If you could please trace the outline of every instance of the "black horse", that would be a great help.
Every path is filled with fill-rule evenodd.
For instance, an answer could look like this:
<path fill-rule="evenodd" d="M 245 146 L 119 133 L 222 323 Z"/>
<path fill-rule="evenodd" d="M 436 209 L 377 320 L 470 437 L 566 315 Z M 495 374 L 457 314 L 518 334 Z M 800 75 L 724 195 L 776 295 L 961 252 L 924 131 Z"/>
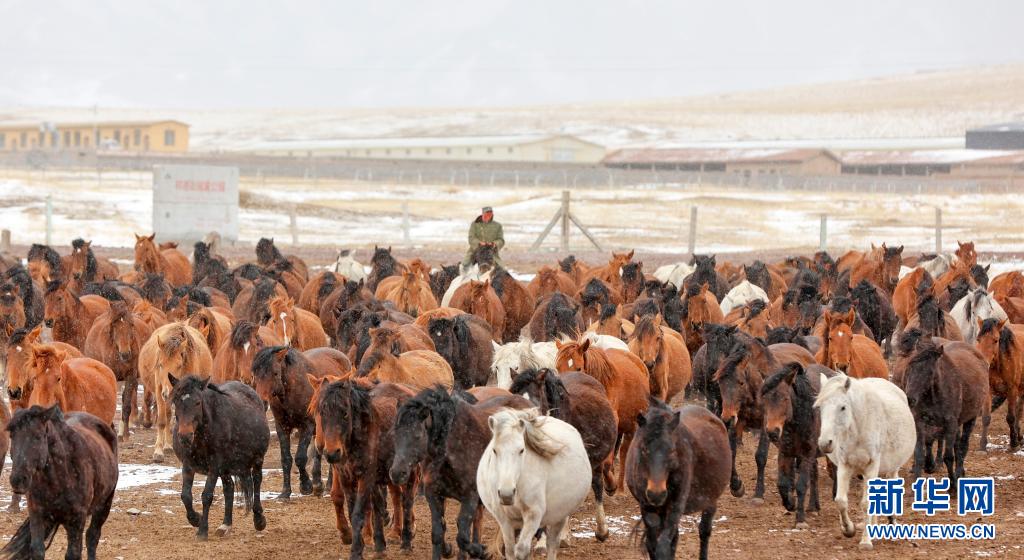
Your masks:
<path fill-rule="evenodd" d="M 223 524 L 215 532 L 222 537 L 229 533 L 232 525 L 234 477 L 239 478 L 247 504 L 251 503 L 255 530 L 261 531 L 267 526 L 260 500 L 263 460 L 268 448 L 270 434 L 262 401 L 253 389 L 240 382 L 230 382 L 217 386 L 204 379 L 189 375 L 179 380 L 168 374 L 168 378 L 173 388 L 170 399 L 174 406 L 173 450 L 182 464 L 182 498 L 189 524 L 198 528 L 197 538 L 205 541 L 208 537 L 209 510 L 213 502 L 217 479 L 223 483 L 225 511 Z M 194 511 L 192 493 L 195 473 L 206 474 L 206 480 L 202 496 L 203 513 L 201 517 Z"/>
<path fill-rule="evenodd" d="M 375 246 L 373 255 L 371 259 L 371 271 L 366 280 L 366 287 L 374 293 L 380 281 L 387 277 L 401 274 L 405 267 L 392 256 L 392 250 L 390 246 L 386 248 Z"/>
<path fill-rule="evenodd" d="M 718 274 L 716 270 L 716 255 L 695 255 L 692 262 L 695 266 L 693 273 L 685 279 L 684 286 L 688 288 L 692 286 L 701 286 L 706 283 L 709 285 L 709 289 L 716 297 L 719 302 L 723 300 L 729 289 L 728 283 L 722 278 Z"/>
<path fill-rule="evenodd" d="M 438 301 L 441 301 L 444 295 L 451 283 L 459 274 L 459 265 L 442 265 L 437 271 L 431 272 L 429 281 L 432 293 Z"/>
<path fill-rule="evenodd" d="M 897 326 L 898 320 L 889 297 L 884 291 L 867 280 L 863 280 L 853 288 L 850 295 L 857 311 L 857 315 L 861 317 L 866 325 L 870 328 L 876 343 L 880 345 L 885 341 L 885 351 L 887 356 L 892 352 L 892 336 Z"/>
<path fill-rule="evenodd" d="M 117 437 L 110 425 L 87 413 L 70 413 L 65 418 L 58 405 L 48 408 L 34 407 L 17 411 L 7 426 L 10 433 L 12 458 L 11 486 L 15 494 L 27 494 L 29 515 L 0 554 L 7 558 L 43 558 L 58 527 L 63 526 L 67 534 L 67 558 L 81 558 L 84 531 L 88 559 L 95 559 L 102 528 L 109 514 L 118 478 Z M 90 518 L 88 529 L 85 529 L 86 518 Z"/>
<path fill-rule="evenodd" d="M 493 357 L 492 332 L 489 324 L 475 315 L 463 314 L 455 317 L 431 319 L 428 324 L 428 332 L 437 352 L 448 362 L 452 369 L 456 388 L 464 390 L 478 386 L 486 385 L 491 373 L 491 365 Z"/>

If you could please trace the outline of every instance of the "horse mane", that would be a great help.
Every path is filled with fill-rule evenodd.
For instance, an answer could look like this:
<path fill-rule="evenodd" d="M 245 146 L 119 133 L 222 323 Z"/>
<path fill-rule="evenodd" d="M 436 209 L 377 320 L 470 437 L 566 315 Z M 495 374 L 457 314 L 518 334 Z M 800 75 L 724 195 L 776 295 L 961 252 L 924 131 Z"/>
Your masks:
<path fill-rule="evenodd" d="M 172 288 L 171 297 L 168 303 L 168 307 L 176 306 L 182 297 L 187 295 L 190 303 L 194 303 L 206 307 L 212 306 L 212 301 L 207 293 L 201 289 L 194 286 L 187 286 Z"/>
<path fill-rule="evenodd" d="M 503 268 L 496 268 L 491 277 L 491 286 L 499 298 L 504 297 L 505 282 L 511 278 L 511 275 Z"/>
<path fill-rule="evenodd" d="M 559 292 L 554 292 L 549 297 L 544 313 L 544 326 L 547 332 L 545 333 L 550 339 L 560 333 L 565 334 L 575 334 L 572 332 L 562 333 L 562 328 L 570 328 L 574 331 L 577 330 L 575 324 L 570 324 L 570 317 L 566 314 L 571 314 L 571 322 L 574 323 L 576 313 L 575 308 L 568 296 Z"/>
<path fill-rule="evenodd" d="M 1012 352 L 1015 346 L 1016 338 L 1011 328 L 1003 328 L 1000 333 L 999 348 L 1000 355 L 1006 355 Z"/>
<path fill-rule="evenodd" d="M 182 322 L 172 324 L 171 328 L 162 336 L 160 347 L 165 353 L 174 351 L 181 347 L 184 351 L 183 366 L 186 371 L 190 371 L 196 354 L 196 342 Z"/>
<path fill-rule="evenodd" d="M 236 276 L 240 276 L 245 279 L 255 282 L 264 276 L 264 271 L 260 266 L 254 263 L 244 263 L 234 269 L 231 273 Z"/>
<path fill-rule="evenodd" d="M 254 357 L 251 368 L 254 376 L 255 377 L 261 374 L 265 374 L 271 370 L 277 353 L 282 350 L 287 349 L 284 360 L 285 367 L 290 367 L 303 360 L 301 353 L 293 347 L 287 346 L 271 346 L 259 350 Z"/>
<path fill-rule="evenodd" d="M 86 252 L 86 263 L 85 278 L 90 280 L 94 278 L 96 274 L 98 265 L 97 261 L 91 247 L 89 247 Z M 81 250 L 85 245 L 85 240 L 81 238 L 77 238 L 72 241 L 72 248 L 76 250 Z"/>
<path fill-rule="evenodd" d="M 558 262 L 560 268 L 563 272 L 567 273 L 571 273 L 577 261 L 575 255 L 570 254 L 566 257 Z"/>
<path fill-rule="evenodd" d="M 623 282 L 634 282 L 641 278 L 642 278 L 641 269 L 641 263 L 637 262 L 629 262 L 622 266 L 621 275 Z"/>
<path fill-rule="evenodd" d="M 731 348 L 720 368 L 714 375 L 713 380 L 718 381 L 724 378 L 734 375 L 738 366 L 744 359 L 750 355 L 750 348 L 741 342 L 737 341 Z"/>
<path fill-rule="evenodd" d="M 53 293 L 59 291 L 64 288 L 64 284 L 59 280 L 51 280 L 46 286 L 45 294 L 48 295 Z"/>
<path fill-rule="evenodd" d="M 771 284 L 771 278 L 766 266 L 761 260 L 756 260 L 750 265 L 744 265 L 744 272 L 748 281 L 767 291 Z"/>
<path fill-rule="evenodd" d="M 584 354 L 585 365 L 584 372 L 593 377 L 603 384 L 610 384 L 615 378 L 615 371 L 608 359 L 605 351 L 590 344 Z M 562 358 L 566 357 L 579 347 L 579 342 L 572 342 L 562 346 L 558 351 L 556 360 L 560 362 Z"/>
<path fill-rule="evenodd" d="M 256 311 L 259 311 L 262 306 L 266 305 L 271 298 L 275 295 L 276 291 L 277 282 L 268 278 L 263 278 L 254 284 L 253 289 L 253 294 L 250 300 L 249 316 L 254 317 Z"/>
<path fill-rule="evenodd" d="M 321 300 L 331 294 L 338 286 L 338 278 L 333 274 L 328 273 L 321 277 L 320 284 L 317 290 L 317 298 Z"/>
<path fill-rule="evenodd" d="M 832 298 L 831 305 L 831 311 L 834 313 L 848 313 L 853 307 L 853 302 L 849 297 L 842 295 L 837 295 Z"/>
<path fill-rule="evenodd" d="M 283 256 L 274 244 L 273 239 L 263 237 L 258 242 L 256 248 L 257 259 L 260 264 L 267 265 L 280 260 L 284 260 Z"/>
<path fill-rule="evenodd" d="M 48 245 L 38 244 L 32 244 L 27 255 L 27 261 L 42 260 L 46 262 L 55 276 L 61 276 L 62 272 L 62 260 L 60 254 Z"/>
<path fill-rule="evenodd" d="M 768 332 L 765 341 L 768 346 L 773 344 L 782 343 L 790 343 L 795 344 L 804 348 L 809 349 L 806 339 L 795 330 L 784 326 L 771 328 Z"/>
<path fill-rule="evenodd" d="M 140 292 L 144 299 L 151 301 L 157 300 L 165 296 L 170 297 L 170 291 L 163 275 L 158 273 L 146 273 L 145 278 L 140 289 Z"/>
<path fill-rule="evenodd" d="M 348 428 L 344 436 L 346 447 L 351 448 L 353 442 L 368 435 L 370 426 L 363 422 L 368 421 L 372 422 L 373 410 L 370 394 L 370 389 L 354 382 L 350 378 L 332 382 L 321 388 L 317 404 L 322 415 L 348 418 Z M 343 408 L 343 392 L 348 392 L 348 409 Z"/>
<path fill-rule="evenodd" d="M 543 413 L 560 419 L 564 421 L 568 421 L 570 410 L 568 405 L 570 396 L 559 376 L 554 370 L 548 368 L 538 369 L 533 367 L 518 373 L 509 389 L 512 394 L 522 394 L 529 386 L 540 383 L 537 378 L 544 372 L 544 380 L 540 388 L 544 391 L 547 406 L 547 410 L 542 411 Z"/>
<path fill-rule="evenodd" d="M 456 414 L 456 405 L 454 400 L 447 392 L 443 386 L 438 385 L 423 390 L 415 396 L 405 401 L 398 410 L 394 429 L 396 433 L 404 428 L 408 428 L 422 421 L 428 415 L 432 421 L 428 429 L 428 455 L 434 455 L 439 451 L 443 452 L 446 446 L 446 441 Z"/>
<path fill-rule="evenodd" d="M 746 304 L 746 319 L 749 320 L 757 317 L 763 313 L 767 308 L 767 303 L 763 300 L 759 299 L 755 299 Z"/>
<path fill-rule="evenodd" d="M 229 338 L 231 347 L 235 349 L 243 348 L 245 343 L 248 343 L 254 332 L 258 330 L 259 326 L 255 323 L 251 321 L 243 319 L 236 323 L 231 332 Z"/>
<path fill-rule="evenodd" d="M 943 326 L 943 321 L 942 312 L 935 297 L 932 293 L 929 292 L 919 297 L 917 308 L 917 312 L 919 323 L 923 329 L 935 333 Z"/>
<path fill-rule="evenodd" d="M 660 329 L 658 325 L 655 324 L 655 316 L 649 315 L 644 315 L 636 322 L 633 333 L 633 337 L 637 339 L 641 339 L 644 337 L 657 335 Z"/>
<path fill-rule="evenodd" d="M 662 312 L 655 300 L 650 298 L 645 299 L 636 300 L 633 310 L 634 317 L 641 317 L 655 315 Z"/>
<path fill-rule="evenodd" d="M 25 339 L 32 330 L 28 328 L 18 328 L 12 332 L 8 340 L 8 345 L 16 345 L 23 344 Z"/>
<path fill-rule="evenodd" d="M 590 279 L 584 287 L 580 297 L 581 303 L 584 307 L 588 307 L 594 304 L 603 303 L 610 301 L 610 294 L 608 288 L 602 281 L 595 277 Z"/>
<path fill-rule="evenodd" d="M 524 440 L 526 447 L 543 458 L 552 458 L 564 449 L 565 445 L 552 438 L 543 432 L 542 428 L 548 417 L 542 416 L 536 408 L 521 410 L 505 408 L 491 415 L 491 420 L 494 426 L 493 431 L 497 432 L 510 426 L 520 423 L 524 426 Z"/>
<path fill-rule="evenodd" d="M 601 312 L 599 318 L 599 322 L 605 321 L 615 316 L 617 312 L 618 308 L 615 304 L 604 304 L 601 309 Z"/>
<path fill-rule="evenodd" d="M 970 275 L 978 286 L 987 286 L 989 283 L 988 268 L 984 267 L 979 264 L 974 264 L 970 270 Z"/>

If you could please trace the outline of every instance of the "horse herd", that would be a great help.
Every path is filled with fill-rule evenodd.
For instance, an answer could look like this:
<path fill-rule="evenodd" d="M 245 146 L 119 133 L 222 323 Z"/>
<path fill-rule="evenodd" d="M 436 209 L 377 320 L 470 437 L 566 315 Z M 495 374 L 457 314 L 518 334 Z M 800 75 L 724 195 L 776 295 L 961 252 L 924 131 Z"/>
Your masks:
<path fill-rule="evenodd" d="M 567 542 L 569 517 L 592 492 L 596 508 L 596 540 L 609 538 L 603 495 L 626 488 L 639 503 L 643 547 L 650 558 L 674 558 L 683 514 L 699 513 L 700 557 L 706 558 L 717 503 L 727 487 L 736 498 L 747 492 L 735 466 L 738 446 L 747 433 L 756 438 L 753 501 L 763 503 L 768 449 L 778 449 L 777 493 L 799 528 L 806 527 L 806 511 L 819 511 L 818 458 L 825 457 L 844 536 L 854 537 L 847 496 L 851 477 L 892 477 L 911 460 L 914 477 L 944 465 L 951 480 L 965 475 L 969 438 L 980 417 L 984 450 L 992 411 L 1006 401 L 1011 450 L 1019 448 L 1024 359 L 1024 274 L 1015 271 L 989 278 L 971 243 L 958 244 L 956 254 L 904 257 L 902 246 L 746 264 L 720 263 L 710 254 L 648 272 L 632 253 L 614 253 L 606 264 L 590 266 L 571 256 L 543 267 L 526 283 L 496 265 L 490 247 L 480 247 L 469 267 L 432 267 L 418 258 L 400 263 L 387 248 L 375 248 L 368 271 L 347 252 L 319 273 L 261 238 L 254 261 L 231 266 L 212 246 L 198 242 L 190 260 L 175 244 L 136 235 L 134 267 L 126 272 L 94 254 L 89 243 L 77 238 L 66 256 L 45 245 L 33 245 L 25 259 L 1 257 L 0 340 L 10 407 L 0 409 L 6 428 L 0 452 L 12 451 L 12 511 L 27 497 L 29 516 L 3 551 L 10 557 L 41 557 L 59 525 L 68 532 L 68 557 L 81 557 L 82 538 L 92 559 L 116 488 L 118 440 L 127 442 L 138 427 L 156 429 L 155 463 L 172 451 L 182 464 L 182 497 L 187 519 L 206 540 L 217 481 L 223 484 L 225 514 L 216 535 L 229 534 L 236 486 L 257 531 L 268 524 L 259 498 L 272 418 L 280 449 L 284 499 L 291 497 L 294 465 L 302 494 L 324 494 L 323 458 L 339 536 L 352 558 L 362 558 L 367 540 L 382 552 L 390 538 L 412 549 L 415 498 L 422 493 L 430 509 L 432 558 L 456 553 L 446 536 L 445 503 L 458 503 L 455 546 L 460 557 L 480 557 L 499 549 L 509 558 L 525 558 L 542 547 L 552 559 Z M 494 542 L 485 547 L 479 530 L 486 510 L 501 528 Z M 196 473 L 206 475 L 200 514 L 193 507 L 192 486 Z M 684 397 L 705 402 L 673 409 Z M 122 414 L 115 417 L 119 382 Z M 865 530 L 860 546 L 872 547 Z"/>

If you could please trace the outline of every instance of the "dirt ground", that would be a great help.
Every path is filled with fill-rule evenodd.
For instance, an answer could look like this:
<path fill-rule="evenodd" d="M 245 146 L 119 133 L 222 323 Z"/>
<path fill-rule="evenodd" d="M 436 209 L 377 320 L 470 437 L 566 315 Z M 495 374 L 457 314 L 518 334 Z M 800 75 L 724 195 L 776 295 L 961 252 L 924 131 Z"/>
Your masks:
<path fill-rule="evenodd" d="M 740 470 L 748 490 L 747 497 L 738 499 L 726 494 L 720 500 L 711 542 L 711 557 L 720 559 L 773 558 L 915 558 L 1024 557 L 1021 543 L 1024 538 L 1024 481 L 1018 479 L 1024 455 L 1007 452 L 1005 417 L 1001 411 L 992 420 L 995 448 L 984 454 L 976 450 L 977 434 L 966 464 L 969 476 L 996 476 L 996 514 L 983 521 L 997 525 L 996 541 L 941 543 L 876 542 L 874 551 L 866 553 L 857 549 L 858 538 L 846 539 L 839 532 L 837 511 L 828 494 L 826 469 L 820 467 L 822 513 L 809 515 L 810 530 L 793 530 L 794 518 L 783 509 L 774 486 L 776 463 L 773 450 L 768 463 L 766 502 L 757 506 L 750 501 L 756 471 L 753 459 L 754 438 L 748 436 L 739 456 Z M 348 548 L 341 545 L 334 527 L 333 509 L 328 498 L 298 497 L 284 503 L 272 498 L 266 501 L 267 530 L 256 534 L 250 517 L 236 512 L 233 532 L 221 539 L 212 534 L 224 515 L 221 491 L 211 511 L 211 537 L 207 543 L 195 540 L 195 529 L 188 525 L 180 499 L 180 477 L 175 475 L 173 480 L 119 490 L 98 551 L 102 558 L 181 558 L 213 557 L 228 559 L 301 557 L 311 559 L 347 558 Z M 561 551 L 562 558 L 603 558 L 621 560 L 643 557 L 632 534 L 639 508 L 631 496 L 621 492 L 607 499 L 606 508 L 612 535 L 606 543 L 598 543 L 587 532 L 594 529 L 594 506 L 590 498 L 572 518 L 571 529 L 576 534 L 570 547 Z M 412 555 L 403 555 L 393 543 L 382 557 L 426 558 L 430 553 L 428 508 L 423 498 L 416 499 L 417 530 Z M 131 441 L 120 449 L 121 464 L 149 465 L 155 436 L 154 431 L 135 428 Z M 273 437 L 267 460 L 264 491 L 274 497 L 280 490 L 279 450 Z M 697 556 L 696 518 L 688 516 L 681 524 L 682 534 L 677 558 Z M 0 513 L 0 536 L 7 541 L 26 514 Z M 982 519 L 959 518 L 952 511 L 932 519 L 937 522 L 978 522 Z M 54 558 L 64 550 L 63 532 L 59 532 L 49 553 Z M 901 517 L 901 523 L 924 522 L 924 515 L 912 514 Z M 448 537 L 453 543 L 454 511 L 449 506 Z M 196 506 L 200 507 L 201 477 L 197 477 L 194 495 Z M 862 485 L 855 482 L 850 502 L 858 503 Z M 484 528 L 487 539 L 497 528 L 489 517 Z M 166 465 L 176 467 L 180 465 L 172 455 Z M 8 471 L 0 484 L 6 495 Z M 857 505 L 855 519 L 863 517 Z"/>

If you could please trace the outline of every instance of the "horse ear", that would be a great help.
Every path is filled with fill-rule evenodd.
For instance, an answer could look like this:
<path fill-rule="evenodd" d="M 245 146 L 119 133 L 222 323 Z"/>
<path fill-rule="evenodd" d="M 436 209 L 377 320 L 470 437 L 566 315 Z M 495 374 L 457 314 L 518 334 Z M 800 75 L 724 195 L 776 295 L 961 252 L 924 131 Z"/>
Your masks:
<path fill-rule="evenodd" d="M 489 428 L 492 432 L 493 433 L 495 431 L 496 427 L 496 421 L 494 417 L 493 416 L 489 416 L 488 418 L 488 422 Z"/>
<path fill-rule="evenodd" d="M 148 239 L 151 241 L 155 241 L 155 233 L 151 234 L 153 235 L 148 236 Z"/>
<path fill-rule="evenodd" d="M 13 322 L 8 322 L 5 326 L 5 330 L 8 337 L 9 337 L 14 334 L 15 328 Z"/>
<path fill-rule="evenodd" d="M 1008 321 L 1008 319 L 1004 319 L 999 322 L 999 329 L 1003 329 L 1007 323 Z"/>
<path fill-rule="evenodd" d="M 709 283 L 706 282 L 701 285 L 701 293 L 702 295 L 707 293 L 709 288 Z"/>
<path fill-rule="evenodd" d="M 851 308 L 845 315 L 846 322 L 847 320 L 852 327 L 854 323 L 856 318 L 855 310 Z"/>
<path fill-rule="evenodd" d="M 583 342 L 583 343 L 579 345 L 579 348 L 581 353 L 585 353 L 590 347 L 591 346 L 591 342 L 590 338 L 586 338 Z"/>
<path fill-rule="evenodd" d="M 286 358 L 290 348 L 289 346 L 284 346 L 274 353 L 275 357 L 282 360 Z"/>
<path fill-rule="evenodd" d="M 904 245 L 900 245 L 897 249 L 897 252 L 902 252 L 904 248 Z"/>
<path fill-rule="evenodd" d="M 630 250 L 627 254 L 626 256 L 627 260 L 631 260 L 633 258 L 635 250 Z"/>
<path fill-rule="evenodd" d="M 315 388 L 319 387 L 322 383 L 324 378 L 319 378 L 313 375 L 306 373 L 306 377 L 311 386 Z"/>
<path fill-rule="evenodd" d="M 656 326 L 661 326 L 663 323 L 663 318 L 661 313 L 657 313 L 654 318 L 653 321 Z"/>
<path fill-rule="evenodd" d="M 178 381 L 172 374 L 168 372 L 167 375 L 168 380 L 171 386 L 174 387 L 177 385 Z"/>
<path fill-rule="evenodd" d="M 26 338 L 26 342 L 31 342 L 38 339 L 41 334 L 42 330 L 42 324 L 34 328 L 29 334 Z"/>
<path fill-rule="evenodd" d="M 54 404 L 46 410 L 46 419 L 51 421 L 58 422 L 62 422 L 64 418 L 63 413 L 61 409 L 59 404 Z"/>
<path fill-rule="evenodd" d="M 980 329 L 982 328 L 984 321 L 985 320 L 981 318 L 977 318 L 976 320 L 979 328 Z"/>
<path fill-rule="evenodd" d="M 636 422 L 639 427 L 644 427 L 646 424 L 646 419 L 645 415 L 641 412 L 638 412 L 636 418 Z"/>
<path fill-rule="evenodd" d="M 962 243 L 958 240 L 956 240 L 956 242 L 959 248 L 961 248 L 965 245 Z"/>
<path fill-rule="evenodd" d="M 852 383 L 852 379 L 850 377 L 846 377 L 846 379 L 844 385 L 844 391 L 848 391 L 850 388 Z"/>
<path fill-rule="evenodd" d="M 563 348 L 565 344 L 560 341 L 561 340 L 555 339 L 554 342 L 556 346 L 557 349 L 559 349 Z"/>
<path fill-rule="evenodd" d="M 787 384 L 792 385 L 795 381 L 796 376 L 799 374 L 803 374 L 804 370 L 802 365 L 798 362 L 793 362 L 789 364 L 789 368 L 786 375 L 785 374 L 784 380 Z"/>
<path fill-rule="evenodd" d="M 497 342 L 492 339 L 491 341 L 492 343 L 492 348 L 496 351 L 500 349 L 501 347 Z"/>
<path fill-rule="evenodd" d="M 635 324 L 627 319 L 621 319 L 620 326 L 622 330 L 627 336 L 631 336 L 635 329 Z"/>
<path fill-rule="evenodd" d="M 205 324 L 201 326 L 199 330 L 203 337 L 204 338 L 208 338 L 209 336 L 210 329 L 209 324 Z"/>
<path fill-rule="evenodd" d="M 991 266 L 991 262 L 990 264 L 985 266 L 983 269 L 986 274 L 989 272 Z"/>

